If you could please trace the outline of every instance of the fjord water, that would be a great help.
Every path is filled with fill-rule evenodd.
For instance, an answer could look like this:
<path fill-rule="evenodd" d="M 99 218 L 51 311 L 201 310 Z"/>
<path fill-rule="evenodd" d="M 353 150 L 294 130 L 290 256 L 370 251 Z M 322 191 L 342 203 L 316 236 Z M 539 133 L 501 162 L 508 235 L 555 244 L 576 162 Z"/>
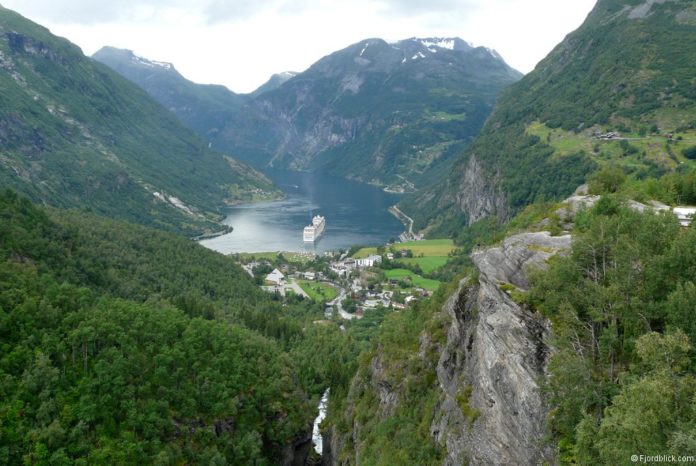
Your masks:
<path fill-rule="evenodd" d="M 279 170 L 268 170 L 264 172 L 286 193 L 286 198 L 280 201 L 246 204 L 230 208 L 224 222 L 235 229 L 229 234 L 201 242 L 204 246 L 222 253 L 282 251 L 314 251 L 320 253 L 331 250 L 346 249 L 354 245 L 378 245 L 398 236 L 405 228 L 387 209 L 399 201 L 400 195 L 387 193 L 376 187 L 320 173 Z M 327 224 L 324 236 L 313 244 L 302 242 L 302 229 L 309 224 L 313 215 L 325 215 Z"/>

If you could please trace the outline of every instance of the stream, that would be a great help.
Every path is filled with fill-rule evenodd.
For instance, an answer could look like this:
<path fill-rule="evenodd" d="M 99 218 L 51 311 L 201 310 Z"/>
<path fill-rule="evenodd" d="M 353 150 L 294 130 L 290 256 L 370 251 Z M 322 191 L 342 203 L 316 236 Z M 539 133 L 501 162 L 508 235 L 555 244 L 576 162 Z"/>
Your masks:
<path fill-rule="evenodd" d="M 323 449 L 323 441 L 320 430 L 320 424 L 326 417 L 329 398 L 329 393 L 330 389 L 327 389 L 324 393 L 320 401 L 318 406 L 319 414 L 314 422 L 312 438 L 313 438 L 314 448 L 317 453 L 321 456 Z"/>

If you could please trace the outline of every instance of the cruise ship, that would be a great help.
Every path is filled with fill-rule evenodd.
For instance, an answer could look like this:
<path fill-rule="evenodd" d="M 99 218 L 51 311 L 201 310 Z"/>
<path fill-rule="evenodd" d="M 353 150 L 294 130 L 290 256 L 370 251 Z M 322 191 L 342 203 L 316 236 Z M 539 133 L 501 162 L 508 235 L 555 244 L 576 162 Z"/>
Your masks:
<path fill-rule="evenodd" d="M 313 242 L 319 239 L 323 234 L 325 230 L 325 217 L 321 216 L 314 216 L 310 225 L 304 227 L 303 234 L 303 240 L 306 242 Z"/>

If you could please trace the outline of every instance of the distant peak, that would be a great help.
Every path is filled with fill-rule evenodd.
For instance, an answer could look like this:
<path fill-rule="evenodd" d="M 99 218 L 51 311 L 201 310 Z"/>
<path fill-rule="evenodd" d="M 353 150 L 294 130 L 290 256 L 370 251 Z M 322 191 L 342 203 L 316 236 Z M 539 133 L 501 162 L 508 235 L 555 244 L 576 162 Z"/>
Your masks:
<path fill-rule="evenodd" d="M 172 70 L 173 66 L 171 63 L 151 60 L 132 54 L 131 61 L 139 65 L 140 65 L 152 68 L 162 68 L 166 70 Z"/>
<path fill-rule="evenodd" d="M 283 72 L 277 73 L 276 76 L 286 79 L 290 79 L 298 75 L 299 74 L 298 72 L 290 71 L 285 71 Z"/>
<path fill-rule="evenodd" d="M 103 47 L 92 56 L 96 59 L 110 57 L 113 59 L 117 59 L 120 61 L 128 61 L 137 65 L 152 68 L 161 68 L 167 70 L 173 70 L 174 68 L 173 63 L 150 60 L 136 55 L 132 50 L 126 49 L 121 49 L 109 46 Z"/>
<path fill-rule="evenodd" d="M 484 47 L 487 52 L 492 56 L 497 59 L 502 60 L 504 60 L 502 56 L 494 49 L 486 47 Z"/>

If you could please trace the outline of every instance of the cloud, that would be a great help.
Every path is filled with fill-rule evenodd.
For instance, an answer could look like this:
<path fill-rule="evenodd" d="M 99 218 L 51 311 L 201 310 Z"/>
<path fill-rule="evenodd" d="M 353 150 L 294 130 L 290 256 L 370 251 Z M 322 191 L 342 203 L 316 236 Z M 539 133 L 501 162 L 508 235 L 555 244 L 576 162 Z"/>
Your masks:
<path fill-rule="evenodd" d="M 129 21 L 141 21 L 165 15 L 172 11 L 184 11 L 191 16 L 202 17 L 208 24 L 247 19 L 257 14 L 280 9 L 286 5 L 295 5 L 304 10 L 307 3 L 284 0 L 125 0 L 4 0 L 3 4 L 12 9 L 19 9 L 26 15 L 40 18 L 61 24 L 79 24 L 88 25 Z"/>
<path fill-rule="evenodd" d="M 485 2 L 474 0 L 383 0 L 379 2 L 384 12 L 391 14 L 404 15 L 423 14 L 430 15 L 446 13 L 461 13 L 473 10 Z"/>
<path fill-rule="evenodd" d="M 272 13 L 292 15 L 340 9 L 341 5 L 329 0 L 158 0 L 4 0 L 4 4 L 9 8 L 17 8 L 29 16 L 38 17 L 60 24 L 92 24 L 111 23 L 123 21 L 142 21 L 165 14 L 171 10 L 185 11 L 191 15 L 201 17 L 209 24 L 240 21 L 259 14 Z M 355 0 L 350 4 L 350 8 L 375 10 L 383 16 L 402 16 L 452 14 L 460 15 L 465 12 L 470 12 L 483 2 L 478 0 Z"/>
<path fill-rule="evenodd" d="M 144 13 L 150 12 L 147 16 L 155 14 L 162 9 L 181 6 L 182 4 L 189 3 L 184 0 L 110 0 L 106 1 L 84 0 L 4 0 L 5 7 L 20 9 L 23 14 L 44 19 L 63 24 L 89 24 L 108 23 L 122 21 L 145 20 Z"/>
<path fill-rule="evenodd" d="M 231 21 L 237 21 L 247 19 L 257 14 L 264 12 L 276 10 L 282 5 L 282 2 L 275 0 L 255 0 L 251 1 L 237 0 L 214 0 L 206 4 L 202 11 L 203 14 L 209 24 Z"/>

